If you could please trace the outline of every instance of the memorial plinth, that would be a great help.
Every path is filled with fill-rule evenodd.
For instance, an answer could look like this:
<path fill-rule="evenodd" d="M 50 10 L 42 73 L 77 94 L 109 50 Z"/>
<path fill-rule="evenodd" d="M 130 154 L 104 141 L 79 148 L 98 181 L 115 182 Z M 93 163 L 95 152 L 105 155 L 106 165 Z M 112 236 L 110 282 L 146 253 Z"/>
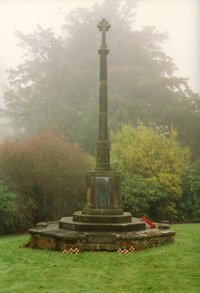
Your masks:
<path fill-rule="evenodd" d="M 86 204 L 82 211 L 75 212 L 72 217 L 64 217 L 57 223 L 47 222 L 49 223 L 39 223 L 36 227 L 29 230 L 31 237 L 28 245 L 36 248 L 63 249 L 70 246 L 78 247 L 82 250 L 116 250 L 122 247 L 133 247 L 137 250 L 174 241 L 175 232 L 169 230 L 169 226 L 161 229 L 161 225 L 157 224 L 155 229 L 149 229 L 142 220 L 132 217 L 131 213 L 124 212 L 121 205 L 120 190 L 120 172 L 113 171 L 110 164 L 110 144 L 108 130 L 108 108 L 107 85 L 107 56 L 109 52 L 106 42 L 106 33 L 109 29 L 110 25 L 107 20 L 102 19 L 97 26 L 102 33 L 102 40 L 100 48 L 98 52 L 100 56 L 100 77 L 99 100 L 99 136 L 96 149 L 97 150 L 96 159 L 96 166 L 95 171 L 87 172 L 86 177 Z"/>

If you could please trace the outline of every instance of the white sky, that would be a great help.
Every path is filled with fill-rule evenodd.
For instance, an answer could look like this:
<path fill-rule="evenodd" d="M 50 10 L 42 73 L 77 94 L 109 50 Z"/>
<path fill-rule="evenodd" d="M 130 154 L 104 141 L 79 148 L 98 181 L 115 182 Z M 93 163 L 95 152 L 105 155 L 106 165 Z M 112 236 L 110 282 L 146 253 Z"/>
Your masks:
<path fill-rule="evenodd" d="M 138 9 L 135 22 L 136 28 L 140 28 L 145 25 L 155 25 L 161 32 L 165 31 L 169 31 L 169 41 L 165 44 L 164 49 L 168 55 L 174 59 L 175 63 L 179 70 L 178 75 L 189 78 L 189 84 L 194 91 L 200 93 L 200 81 L 199 83 L 200 71 L 199 43 L 200 27 L 200 0 L 140 0 L 138 3 Z M 65 13 L 78 6 L 91 6 L 96 0 L 18 0 L 0 0 L 0 38 L 1 42 L 0 49 L 0 82 L 6 82 L 6 78 L 5 69 L 16 66 L 20 62 L 20 58 L 22 54 L 21 49 L 16 46 L 17 39 L 13 34 L 15 28 L 24 32 L 30 32 L 34 30 L 37 23 L 44 27 L 52 27 L 58 33 L 64 21 L 64 17 Z"/>
<path fill-rule="evenodd" d="M 141 0 L 140 3 L 138 12 L 136 16 L 136 23 L 139 26 L 146 24 L 150 25 L 154 25 L 161 31 L 168 31 L 169 41 L 165 44 L 164 49 L 167 54 L 174 59 L 174 61 L 179 71 L 177 75 L 189 78 L 189 84 L 194 91 L 200 93 L 200 17 L 200 0 Z"/>

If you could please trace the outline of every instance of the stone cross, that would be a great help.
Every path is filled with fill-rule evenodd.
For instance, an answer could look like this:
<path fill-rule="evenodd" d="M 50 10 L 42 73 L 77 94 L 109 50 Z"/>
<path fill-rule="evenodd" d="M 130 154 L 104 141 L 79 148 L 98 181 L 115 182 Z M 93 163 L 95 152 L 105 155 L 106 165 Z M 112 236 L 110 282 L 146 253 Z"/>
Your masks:
<path fill-rule="evenodd" d="M 108 21 L 104 18 L 98 23 L 97 27 L 98 27 L 101 32 L 102 30 L 102 42 L 101 47 L 107 48 L 105 47 L 107 47 L 106 42 L 106 31 L 108 31 L 111 26 L 110 25 Z"/>

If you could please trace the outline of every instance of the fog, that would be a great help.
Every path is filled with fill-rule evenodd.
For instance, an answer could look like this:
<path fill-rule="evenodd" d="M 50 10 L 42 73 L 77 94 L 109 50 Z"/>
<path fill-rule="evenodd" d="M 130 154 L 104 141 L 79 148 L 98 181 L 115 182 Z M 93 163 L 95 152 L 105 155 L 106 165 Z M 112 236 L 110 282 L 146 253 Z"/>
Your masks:
<path fill-rule="evenodd" d="M 148 126 L 152 123 L 162 128 L 174 126 L 180 134 L 180 142 L 191 146 L 194 158 L 200 157 L 199 139 L 196 134 L 200 132 L 200 117 L 199 50 L 199 24 L 200 2 L 196 0 L 171 0 L 166 1 L 150 0 L 101 0 L 73 1 L 69 0 L 45 1 L 5 1 L 1 0 L 0 5 L 0 17 L 1 21 L 0 32 L 1 41 L 0 54 L 0 100 L 4 113 L 8 117 L 15 135 L 28 135 L 52 128 L 71 142 L 80 144 L 82 148 L 90 153 L 94 152 L 98 130 L 99 58 L 97 51 L 100 41 L 100 35 L 96 26 L 99 20 L 104 16 L 112 25 L 107 37 L 109 52 L 108 60 L 109 130 L 117 131 L 123 123 L 131 123 L 136 126 L 139 119 Z M 24 60 L 23 45 L 28 53 Z M 14 71 L 6 72 L 9 68 L 14 68 Z M 1 130 L 7 135 L 8 130 Z M 18 36 L 13 34 L 17 30 Z"/>
<path fill-rule="evenodd" d="M 161 1 L 155 0 L 139 0 L 137 6 L 137 10 L 135 24 L 135 28 L 140 28 L 145 25 L 154 25 L 161 31 L 168 31 L 169 39 L 164 45 L 164 49 L 168 55 L 173 58 L 178 69 L 178 75 L 189 78 L 189 84 L 194 91 L 200 93 L 199 72 L 200 65 L 199 48 L 199 36 L 200 2 L 197 0 L 165 0 Z M 21 62 L 22 51 L 17 45 L 17 39 L 14 35 L 14 30 L 17 29 L 27 33 L 33 31 L 38 23 L 43 27 L 51 27 L 57 34 L 61 34 L 61 27 L 64 22 L 65 14 L 77 7 L 90 7 L 97 1 L 93 0 L 51 0 L 44 0 L 38 1 L 0 0 L 0 35 L 1 39 L 0 58 L 0 71 L 1 83 L 7 83 L 7 77 L 5 70 L 11 67 L 14 67 Z"/>

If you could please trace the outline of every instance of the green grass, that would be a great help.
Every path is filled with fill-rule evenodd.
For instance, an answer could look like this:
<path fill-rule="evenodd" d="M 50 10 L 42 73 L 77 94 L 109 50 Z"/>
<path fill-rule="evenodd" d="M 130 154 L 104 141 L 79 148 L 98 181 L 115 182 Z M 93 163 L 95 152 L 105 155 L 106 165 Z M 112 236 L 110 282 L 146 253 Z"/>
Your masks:
<path fill-rule="evenodd" d="M 200 224 L 184 224 L 171 227 L 177 231 L 176 239 L 175 243 L 146 250 L 132 253 L 131 255 L 119 255 L 115 252 L 86 252 L 75 255 L 64 255 L 60 252 L 53 252 L 42 250 L 33 250 L 29 248 L 20 248 L 20 245 L 27 241 L 28 237 L 27 235 L 0 237 L 0 292 L 3 293 L 69 293 L 79 293 L 83 292 L 92 293 L 98 292 L 105 293 L 147 292 L 188 293 L 200 293 Z"/>

